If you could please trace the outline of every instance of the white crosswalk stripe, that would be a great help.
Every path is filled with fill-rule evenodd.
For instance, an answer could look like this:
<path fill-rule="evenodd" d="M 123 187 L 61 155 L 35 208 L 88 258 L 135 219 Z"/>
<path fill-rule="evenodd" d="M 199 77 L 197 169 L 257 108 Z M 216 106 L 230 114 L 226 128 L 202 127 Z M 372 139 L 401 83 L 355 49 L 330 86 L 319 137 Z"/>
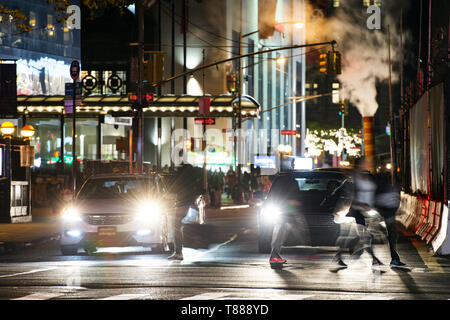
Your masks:
<path fill-rule="evenodd" d="M 141 298 L 142 298 L 150 295 L 148 294 L 119 294 L 121 295 L 117 295 L 104 298 L 98 300 L 131 300 Z"/>
<path fill-rule="evenodd" d="M 39 292 L 37 293 L 31 294 L 26 296 L 14 299 L 12 300 L 48 300 L 62 295 L 58 293 L 51 293 Z"/>
<path fill-rule="evenodd" d="M 226 296 L 230 294 L 231 293 L 217 292 L 207 292 L 209 293 L 204 293 L 180 299 L 181 300 L 212 300 L 221 298 Z"/>

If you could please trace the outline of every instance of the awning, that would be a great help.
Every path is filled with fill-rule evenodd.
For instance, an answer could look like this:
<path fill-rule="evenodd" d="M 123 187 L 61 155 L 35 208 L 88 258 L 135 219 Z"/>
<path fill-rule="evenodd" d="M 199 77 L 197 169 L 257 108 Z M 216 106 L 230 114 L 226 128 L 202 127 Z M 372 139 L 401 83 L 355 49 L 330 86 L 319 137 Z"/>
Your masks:
<path fill-rule="evenodd" d="M 207 117 L 236 117 L 238 113 L 238 97 L 233 95 L 205 96 L 175 95 L 154 96 L 153 101 L 143 108 L 144 115 L 150 117 L 205 117 L 198 113 L 199 109 L 198 104 L 201 97 L 210 97 L 210 113 Z M 98 95 L 92 95 L 81 98 L 81 105 L 77 106 L 77 115 L 108 114 L 115 116 L 133 116 L 132 103 L 128 100 L 128 96 Z M 18 113 L 22 115 L 31 115 L 60 114 L 64 114 L 64 95 L 49 96 L 41 95 L 34 96 L 20 95 L 17 97 L 18 107 Z M 246 95 L 241 95 L 241 113 L 243 118 L 248 117 L 256 117 L 260 110 L 260 105 L 253 97 Z"/>

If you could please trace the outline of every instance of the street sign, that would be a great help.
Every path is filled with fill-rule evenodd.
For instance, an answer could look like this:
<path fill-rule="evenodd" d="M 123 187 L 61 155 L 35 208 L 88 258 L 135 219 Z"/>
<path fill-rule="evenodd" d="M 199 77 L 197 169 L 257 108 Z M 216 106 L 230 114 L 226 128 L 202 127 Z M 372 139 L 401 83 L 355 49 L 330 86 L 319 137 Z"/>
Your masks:
<path fill-rule="evenodd" d="M 215 118 L 195 118 L 195 124 L 201 124 L 210 125 L 214 125 L 215 123 Z"/>
<path fill-rule="evenodd" d="M 68 114 L 72 114 L 73 112 L 73 101 L 74 83 L 65 83 L 65 95 L 64 99 L 65 113 Z M 76 82 L 75 85 L 75 104 L 76 106 L 81 105 L 82 82 Z"/>
<path fill-rule="evenodd" d="M 281 134 L 284 135 L 296 135 L 296 130 L 281 130 Z"/>
<path fill-rule="evenodd" d="M 75 81 L 78 79 L 80 72 L 80 66 L 78 61 L 77 60 L 73 60 L 70 66 L 70 74 L 71 78 Z"/>

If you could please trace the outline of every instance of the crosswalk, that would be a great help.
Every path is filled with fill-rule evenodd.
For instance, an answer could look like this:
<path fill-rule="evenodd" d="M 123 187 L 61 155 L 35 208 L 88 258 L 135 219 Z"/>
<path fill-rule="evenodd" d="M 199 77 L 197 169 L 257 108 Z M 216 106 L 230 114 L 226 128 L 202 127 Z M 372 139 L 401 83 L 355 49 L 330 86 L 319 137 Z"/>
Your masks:
<path fill-rule="evenodd" d="M 170 300 L 181 300 L 185 301 L 202 300 L 214 300 L 218 301 L 223 300 L 288 300 L 292 301 L 307 300 L 333 300 L 333 294 L 325 294 L 321 293 L 317 294 L 295 294 L 278 292 L 271 290 L 266 292 L 261 292 L 226 292 L 218 291 L 205 292 L 176 299 L 167 299 Z M 11 299 L 12 300 L 58 300 L 62 299 L 67 300 L 74 299 L 74 297 L 69 295 L 71 292 L 34 292 L 23 296 Z M 122 293 L 109 296 L 96 298 L 87 298 L 81 300 L 113 300 L 117 301 L 122 300 L 154 300 L 156 297 L 148 293 Z M 377 294 L 360 294 L 358 295 L 349 295 L 346 300 L 394 300 L 399 298 L 393 295 Z"/>

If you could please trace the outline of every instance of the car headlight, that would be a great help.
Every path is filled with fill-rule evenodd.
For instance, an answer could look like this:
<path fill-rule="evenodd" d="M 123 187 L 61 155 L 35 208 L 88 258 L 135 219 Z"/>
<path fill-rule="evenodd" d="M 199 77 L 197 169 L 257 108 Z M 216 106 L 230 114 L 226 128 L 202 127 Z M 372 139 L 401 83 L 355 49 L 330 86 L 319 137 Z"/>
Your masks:
<path fill-rule="evenodd" d="M 146 201 L 141 203 L 138 207 L 136 215 L 136 219 L 143 222 L 148 223 L 155 223 L 159 221 L 163 212 L 162 207 L 158 202 L 152 201 Z"/>
<path fill-rule="evenodd" d="M 348 214 L 349 210 L 347 209 L 343 210 L 341 210 L 337 212 L 336 213 L 337 216 L 340 217 L 344 217 Z"/>
<path fill-rule="evenodd" d="M 280 216 L 281 216 L 281 211 L 279 207 L 275 205 L 271 204 L 270 205 L 264 206 L 261 210 L 261 216 L 264 222 L 269 223 L 274 223 L 278 221 Z"/>
<path fill-rule="evenodd" d="M 76 208 L 72 207 L 67 207 L 63 212 L 62 217 L 64 221 L 69 222 L 78 222 L 82 220 L 79 212 Z"/>

